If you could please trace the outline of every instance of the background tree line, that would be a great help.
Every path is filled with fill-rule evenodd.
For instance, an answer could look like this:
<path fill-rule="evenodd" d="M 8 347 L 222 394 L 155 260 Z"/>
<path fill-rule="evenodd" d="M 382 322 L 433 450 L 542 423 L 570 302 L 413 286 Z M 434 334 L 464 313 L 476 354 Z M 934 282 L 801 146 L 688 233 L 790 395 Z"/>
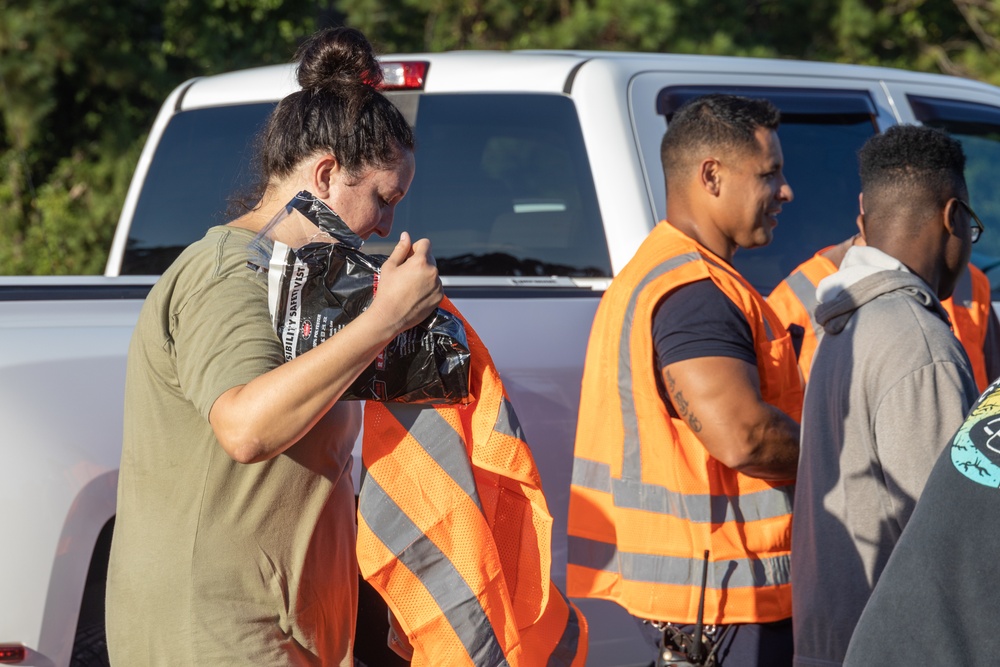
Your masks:
<path fill-rule="evenodd" d="M 345 24 L 363 29 L 381 52 L 439 51 L 453 49 L 599 49 L 778 57 L 881 65 L 965 76 L 1000 85 L 1000 0 L 484 0 L 117 0 L 111 3 L 76 0 L 8 0 L 0 15 L 0 274 L 101 274 L 132 171 L 159 105 L 174 87 L 190 77 L 291 60 L 299 40 L 321 26 Z"/>

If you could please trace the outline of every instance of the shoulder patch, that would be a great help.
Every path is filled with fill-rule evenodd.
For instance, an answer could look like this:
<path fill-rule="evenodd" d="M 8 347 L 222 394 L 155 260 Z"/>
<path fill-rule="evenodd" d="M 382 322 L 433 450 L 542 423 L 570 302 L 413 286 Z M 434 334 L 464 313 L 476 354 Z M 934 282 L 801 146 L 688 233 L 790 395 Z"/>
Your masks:
<path fill-rule="evenodd" d="M 958 471 L 972 481 L 993 488 L 1000 488 L 1000 384 L 994 383 L 980 399 L 957 432 L 951 444 L 951 461 Z"/>

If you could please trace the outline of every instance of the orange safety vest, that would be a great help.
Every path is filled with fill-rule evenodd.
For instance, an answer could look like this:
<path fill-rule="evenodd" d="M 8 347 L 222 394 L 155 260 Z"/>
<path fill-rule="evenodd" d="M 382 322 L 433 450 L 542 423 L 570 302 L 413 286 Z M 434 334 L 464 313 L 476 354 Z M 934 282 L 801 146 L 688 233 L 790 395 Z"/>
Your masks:
<path fill-rule="evenodd" d="M 823 335 L 823 328 L 813 319 L 817 304 L 816 291 L 819 281 L 837 271 L 838 267 L 821 254 L 830 249 L 826 247 L 797 268 L 773 290 L 766 300 L 786 327 L 796 323 L 806 329 L 799 357 L 799 365 L 807 382 L 815 349 Z M 990 381 L 987 375 L 984 345 L 987 335 L 991 304 L 990 282 L 981 270 L 969 263 L 967 271 L 962 273 L 951 297 L 941 303 L 949 315 L 954 333 L 963 346 L 970 360 L 976 383 L 980 391 L 985 391 Z"/>
<path fill-rule="evenodd" d="M 752 330 L 763 399 L 798 421 L 801 415 L 802 389 L 790 336 L 759 294 L 725 261 L 664 221 L 655 228 L 601 299 L 589 341 L 583 378 L 568 517 L 569 555 L 567 585 L 568 595 L 612 599 L 638 618 L 683 623 L 697 622 L 704 551 L 709 550 L 704 615 L 705 623 L 762 623 L 791 617 L 790 564 L 791 507 L 794 488 L 793 481 L 767 481 L 740 474 L 712 458 L 683 419 L 672 418 L 658 390 L 652 327 L 654 313 L 661 300 L 676 287 L 709 278 L 743 311 Z"/>
<path fill-rule="evenodd" d="M 584 667 L 589 637 L 585 618 L 550 579 L 552 522 L 532 455 L 487 349 L 463 318 L 471 355 L 470 404 L 429 406 L 366 402 L 362 457 L 364 469 L 359 497 L 357 553 L 362 574 L 382 595 L 414 648 L 413 666 L 530 667 L 550 665 Z M 442 306 L 462 317 L 446 299 Z"/>
<path fill-rule="evenodd" d="M 989 280 L 983 272 L 970 263 L 968 272 L 963 272 L 951 297 L 942 303 L 950 317 L 955 335 L 962 344 L 970 360 L 977 386 L 981 392 L 985 391 L 991 380 L 987 375 L 984 349 L 992 305 L 991 300 L 991 290 Z"/>
<path fill-rule="evenodd" d="M 797 324 L 805 329 L 798 360 L 804 381 L 808 381 L 812 360 L 819 342 L 823 334 L 823 328 L 815 320 L 815 310 L 818 304 L 816 297 L 816 288 L 820 280 L 836 272 L 839 267 L 822 254 L 833 248 L 833 245 L 822 249 L 811 258 L 797 267 L 790 275 L 777 285 L 767 298 L 767 303 L 781 320 L 786 329 L 792 324 Z"/>

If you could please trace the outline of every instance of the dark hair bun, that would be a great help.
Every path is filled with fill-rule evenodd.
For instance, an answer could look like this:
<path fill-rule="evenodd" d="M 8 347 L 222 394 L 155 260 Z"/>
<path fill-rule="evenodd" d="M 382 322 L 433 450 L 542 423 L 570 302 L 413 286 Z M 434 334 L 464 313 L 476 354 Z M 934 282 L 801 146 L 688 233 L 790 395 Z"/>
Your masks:
<path fill-rule="evenodd" d="M 371 44 L 362 32 L 353 28 L 340 27 L 320 30 L 301 45 L 296 55 L 299 64 L 297 74 L 299 83 L 304 90 L 315 91 L 333 91 L 360 85 L 377 87 L 382 82 L 383 74 Z"/>
<path fill-rule="evenodd" d="M 378 90 L 383 78 L 381 67 L 367 38 L 359 30 L 344 27 L 321 30 L 305 41 L 296 54 L 298 62 L 297 77 L 302 89 L 292 92 L 280 101 L 269 118 L 261 139 L 260 170 L 264 184 L 270 184 L 287 177 L 306 159 L 320 151 L 332 153 L 349 174 L 359 174 L 369 168 L 384 169 L 397 163 L 404 151 L 412 151 L 414 146 L 413 131 L 397 107 Z"/>

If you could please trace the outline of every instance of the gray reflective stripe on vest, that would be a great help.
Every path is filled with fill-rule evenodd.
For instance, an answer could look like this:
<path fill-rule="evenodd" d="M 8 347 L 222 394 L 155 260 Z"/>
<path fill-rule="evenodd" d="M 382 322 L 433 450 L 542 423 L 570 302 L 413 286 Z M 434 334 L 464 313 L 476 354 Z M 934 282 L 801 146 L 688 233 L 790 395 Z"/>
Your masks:
<path fill-rule="evenodd" d="M 652 555 L 619 551 L 615 545 L 570 535 L 569 540 L 569 564 L 605 571 L 620 573 L 629 581 L 657 584 L 687 586 L 693 581 L 700 581 L 704 559 Z M 790 559 L 787 554 L 765 558 L 722 560 L 709 563 L 707 582 L 707 589 L 718 590 L 746 587 L 763 587 L 790 583 Z"/>
<path fill-rule="evenodd" d="M 457 431 L 434 408 L 396 403 L 388 403 L 384 405 L 392 415 L 448 475 L 476 504 L 482 510 L 465 443 Z"/>
<path fill-rule="evenodd" d="M 818 342 L 823 337 L 824 330 L 815 319 L 815 313 L 818 303 L 816 296 L 816 286 L 800 271 L 795 271 L 786 280 L 786 282 L 796 297 L 808 312 L 813 332 Z"/>
<path fill-rule="evenodd" d="M 611 493 L 611 485 L 610 466 L 605 463 L 579 457 L 574 457 L 571 481 L 571 485 L 587 488 L 606 493 Z"/>
<path fill-rule="evenodd" d="M 785 516 L 791 512 L 795 488 L 792 484 L 747 494 L 734 496 L 701 494 L 685 494 L 670 490 L 660 485 L 615 479 L 610 476 L 610 467 L 605 463 L 575 457 L 571 484 L 612 494 L 615 507 L 653 512 L 673 516 L 696 523 L 748 522 Z"/>
<path fill-rule="evenodd" d="M 973 287 L 970 269 L 966 268 L 961 274 L 955 287 L 952 295 L 953 303 L 961 306 L 967 309 L 973 308 Z"/>
<path fill-rule="evenodd" d="M 525 441 L 524 434 L 516 414 L 512 406 L 506 397 L 503 397 L 500 406 L 496 423 L 494 427 L 495 431 L 508 435 L 522 441 Z"/>
<path fill-rule="evenodd" d="M 580 627 L 578 615 L 568 599 L 557 587 L 553 587 L 550 594 L 558 594 L 563 600 L 568 610 L 569 615 L 562 635 L 557 645 L 553 651 L 547 663 L 547 667 L 570 667 L 575 659 L 578 649 L 580 633 Z"/>
<path fill-rule="evenodd" d="M 644 277 L 630 295 L 625 314 L 619 347 L 618 380 L 620 406 L 625 434 L 624 445 L 624 458 L 622 478 L 641 480 L 641 458 L 638 433 L 638 421 L 632 395 L 632 381 L 630 351 L 631 332 L 637 299 L 645 287 L 650 283 L 665 274 L 688 263 L 700 260 L 702 257 L 697 251 L 676 256 L 657 266 Z"/>
<path fill-rule="evenodd" d="M 359 513 L 375 535 L 424 585 L 455 632 L 476 667 L 499 667 L 508 665 L 501 647 L 485 612 L 476 596 L 448 558 L 405 514 L 373 477 L 367 476 L 359 498 Z"/>

